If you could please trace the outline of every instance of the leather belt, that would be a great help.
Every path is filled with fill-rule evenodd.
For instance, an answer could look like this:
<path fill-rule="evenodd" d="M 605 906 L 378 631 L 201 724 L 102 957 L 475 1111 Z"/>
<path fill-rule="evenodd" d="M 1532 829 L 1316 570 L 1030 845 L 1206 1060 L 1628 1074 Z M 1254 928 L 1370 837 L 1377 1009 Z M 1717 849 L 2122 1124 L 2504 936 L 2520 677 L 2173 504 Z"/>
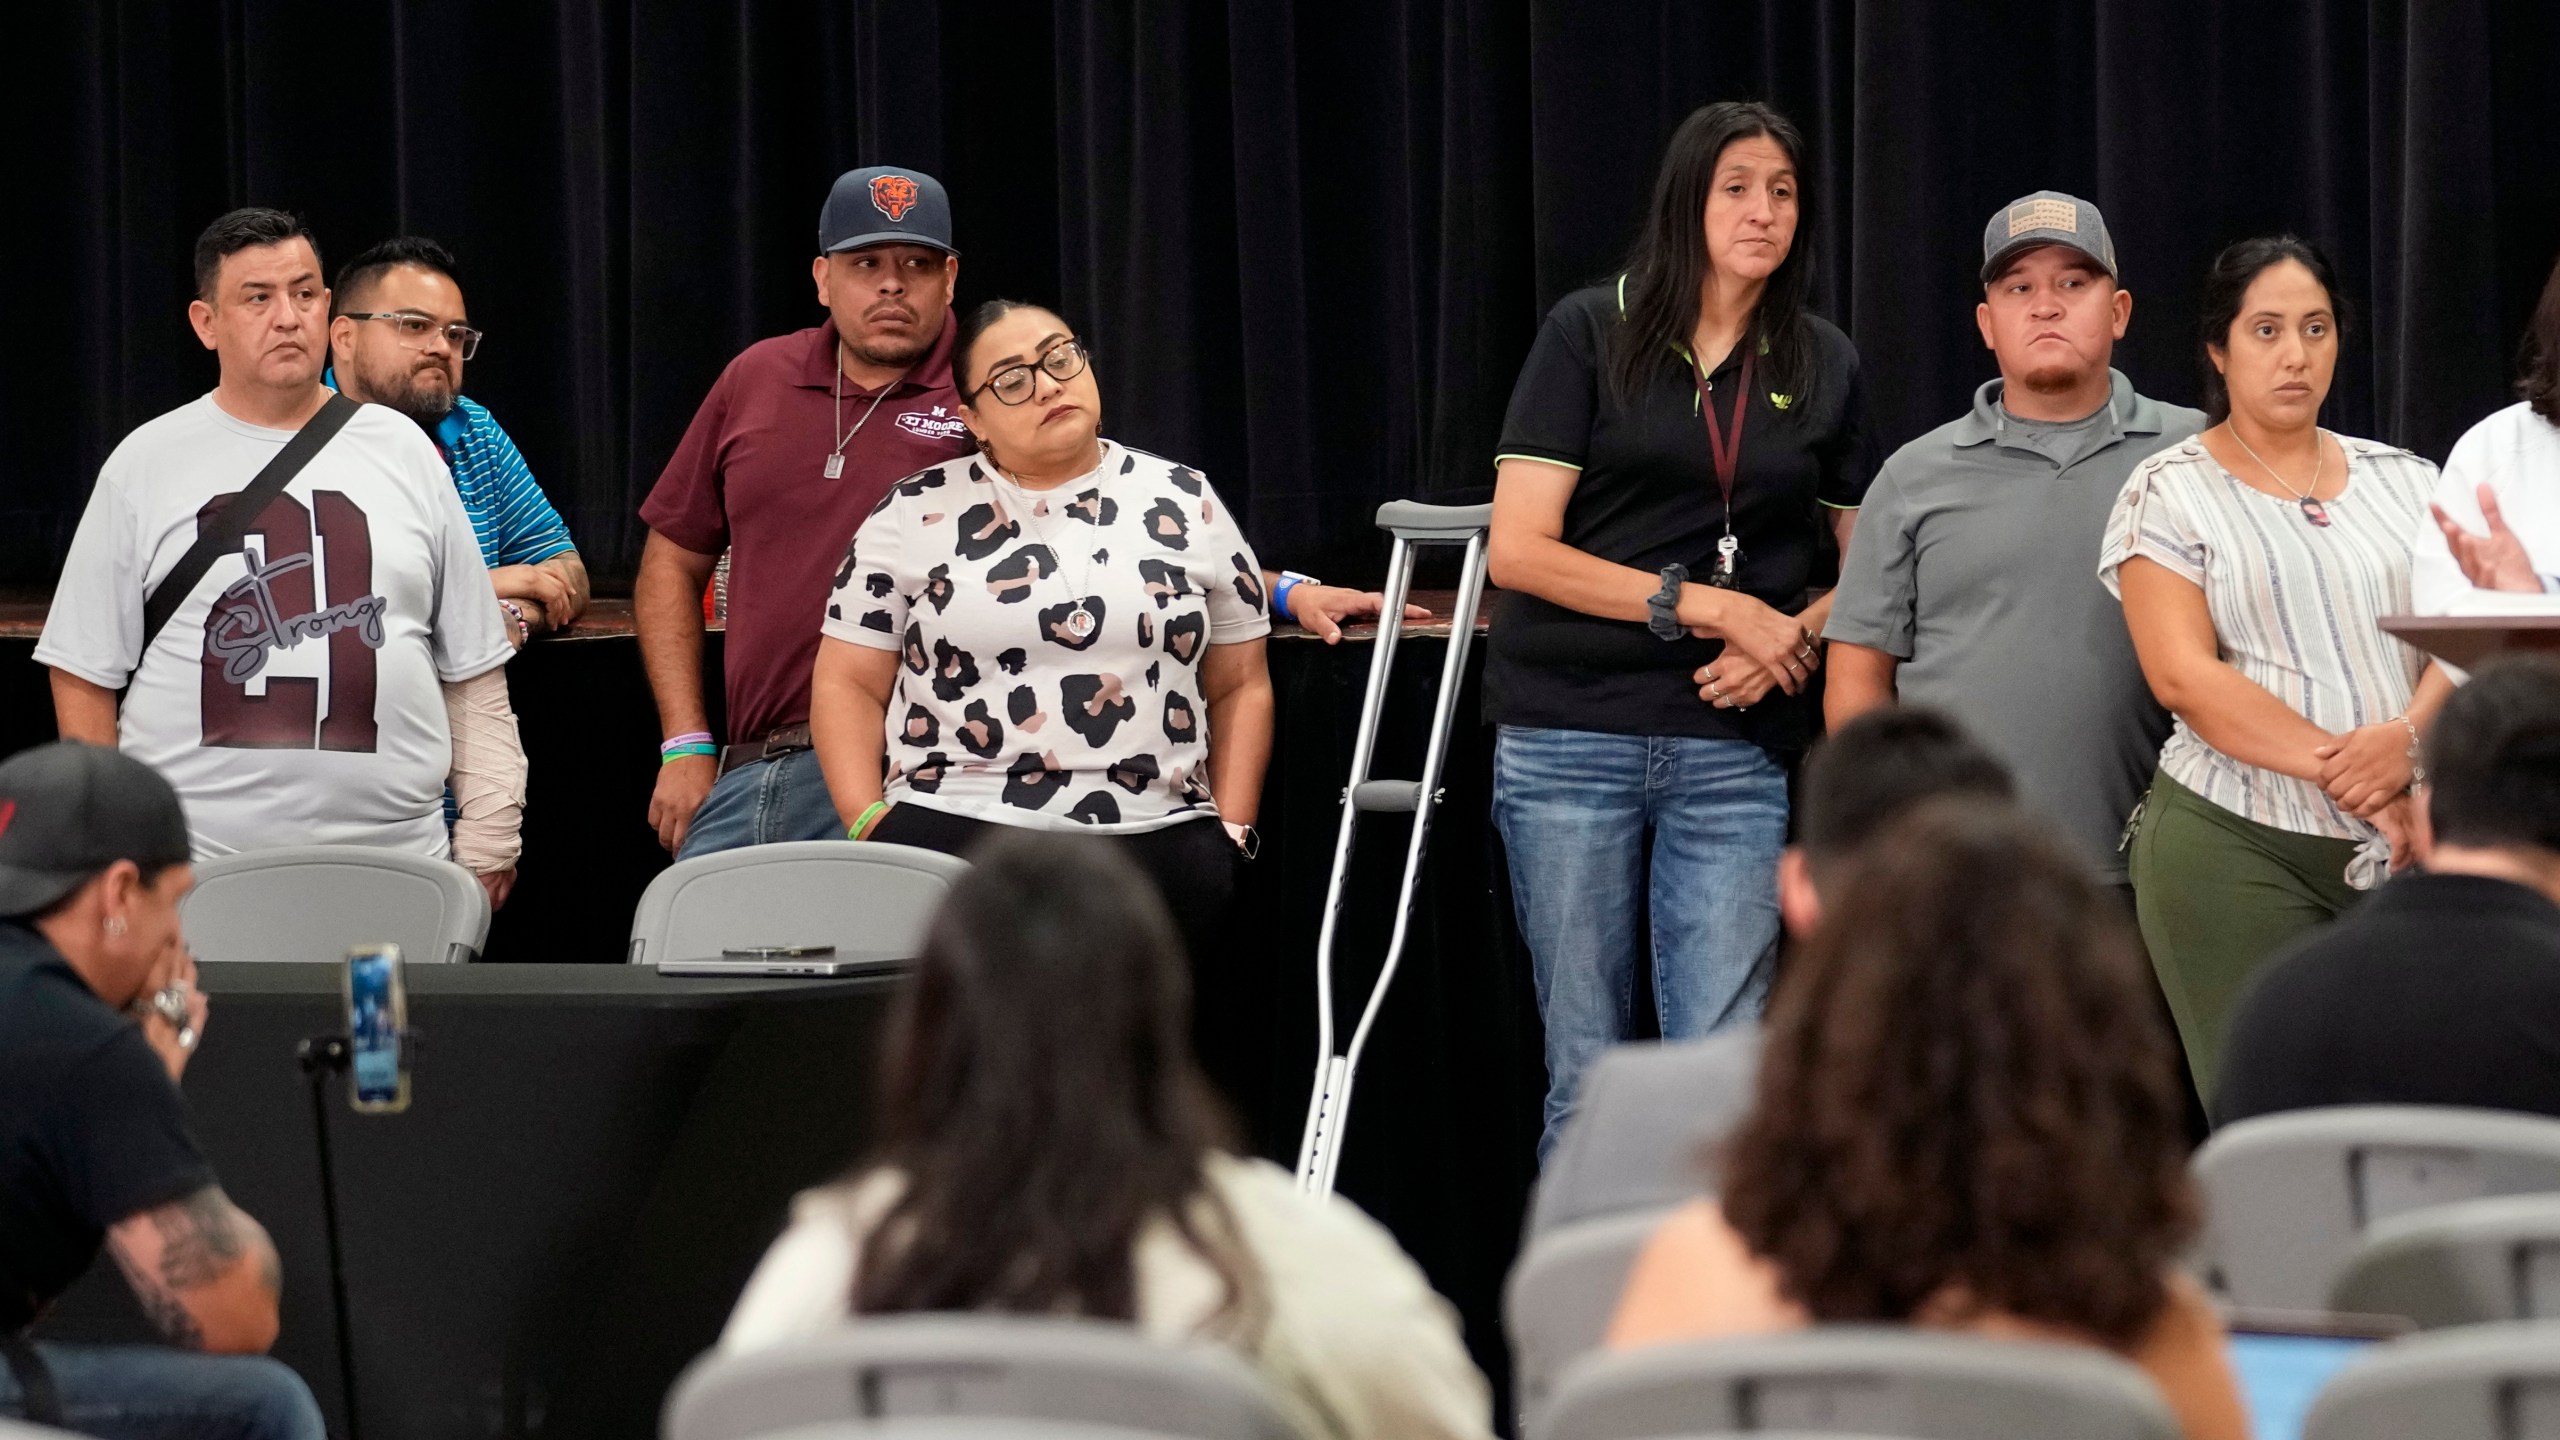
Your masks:
<path fill-rule="evenodd" d="M 804 722 L 777 728 L 759 740 L 725 746 L 720 751 L 716 775 L 722 777 L 736 769 L 811 749 L 813 744 L 809 724 Z"/>

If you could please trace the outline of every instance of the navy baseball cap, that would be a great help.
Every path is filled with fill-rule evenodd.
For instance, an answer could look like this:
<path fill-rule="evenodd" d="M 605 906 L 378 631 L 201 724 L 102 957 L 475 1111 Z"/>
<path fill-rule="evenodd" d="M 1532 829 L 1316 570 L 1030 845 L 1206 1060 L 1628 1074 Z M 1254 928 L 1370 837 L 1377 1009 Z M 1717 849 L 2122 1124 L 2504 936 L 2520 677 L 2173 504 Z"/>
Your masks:
<path fill-rule="evenodd" d="M 2047 190 L 2021 197 L 1994 214 L 1985 229 L 1981 281 L 1986 284 L 1997 278 L 2015 256 L 2030 248 L 2057 244 L 2084 254 L 2120 283 L 2120 275 L 2110 233 L 2096 205 L 2065 193 Z"/>
<path fill-rule="evenodd" d="M 819 226 L 819 253 L 830 254 L 886 243 L 910 243 L 928 246 L 955 255 L 948 198 L 939 181 L 921 171 L 898 167 L 872 167 L 848 172 L 836 179 L 822 211 Z"/>
<path fill-rule="evenodd" d="M 189 839 L 181 801 L 169 783 L 150 767 L 114 749 L 59 740 L 26 750 L 0 763 L 0 917 L 19 917 L 46 910 L 118 860 L 131 860 L 146 870 L 191 859 Z"/>

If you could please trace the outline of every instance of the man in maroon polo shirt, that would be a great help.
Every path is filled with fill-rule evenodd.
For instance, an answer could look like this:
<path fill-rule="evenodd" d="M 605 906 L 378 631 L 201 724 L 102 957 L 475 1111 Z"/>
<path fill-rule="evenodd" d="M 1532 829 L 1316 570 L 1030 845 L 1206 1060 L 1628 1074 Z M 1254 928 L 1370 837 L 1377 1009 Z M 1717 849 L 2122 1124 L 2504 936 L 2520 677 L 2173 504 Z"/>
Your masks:
<path fill-rule="evenodd" d="M 970 450 L 951 376 L 949 307 L 958 270 L 946 194 L 935 179 L 913 169 L 874 167 L 841 175 L 823 207 L 813 277 L 828 323 L 751 345 L 723 370 L 639 514 L 650 530 L 634 591 L 635 622 L 666 740 L 647 820 L 679 859 L 762 842 L 827 838 L 842 833 L 807 735 L 810 678 L 823 606 L 854 531 L 895 481 Z M 725 642 L 726 745 L 711 736 L 701 688 L 702 593 L 724 547 L 731 552 Z"/>

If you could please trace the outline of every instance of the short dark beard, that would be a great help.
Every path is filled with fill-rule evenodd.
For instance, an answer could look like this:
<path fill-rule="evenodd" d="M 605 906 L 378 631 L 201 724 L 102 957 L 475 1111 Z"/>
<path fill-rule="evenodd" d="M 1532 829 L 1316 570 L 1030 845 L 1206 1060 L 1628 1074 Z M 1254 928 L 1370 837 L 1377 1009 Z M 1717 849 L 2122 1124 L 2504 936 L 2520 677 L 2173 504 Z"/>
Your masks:
<path fill-rule="evenodd" d="M 457 394 L 449 388 L 437 394 L 424 392 L 417 383 L 418 372 L 414 367 L 402 368 L 393 384 L 383 385 L 377 376 L 368 373 L 362 364 L 353 367 L 355 376 L 367 393 L 361 398 L 402 413 L 423 426 L 432 429 L 454 409 Z"/>
<path fill-rule="evenodd" d="M 2019 375 L 2015 382 L 2021 389 L 2038 394 L 2058 394 L 2067 392 L 2081 385 L 2087 377 L 2087 372 L 2081 368 L 2058 366 L 2045 366 Z"/>

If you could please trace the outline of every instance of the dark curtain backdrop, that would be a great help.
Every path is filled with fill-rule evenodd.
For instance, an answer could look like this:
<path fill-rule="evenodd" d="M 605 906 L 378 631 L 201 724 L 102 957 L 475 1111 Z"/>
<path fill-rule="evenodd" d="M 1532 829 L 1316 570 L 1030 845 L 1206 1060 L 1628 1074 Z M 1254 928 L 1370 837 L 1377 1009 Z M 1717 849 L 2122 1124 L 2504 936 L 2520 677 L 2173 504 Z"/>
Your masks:
<path fill-rule="evenodd" d="M 1303 7 L 1236 1 L 624 0 L 129 0 L 29 7 L 15 16 L 3 155 L 17 197 L 0 248 L 11 278 L 9 380 L 0 389 L 0 584 L 46 585 L 102 458 L 134 424 L 207 388 L 214 369 L 183 323 L 190 240 L 212 214 L 250 200 L 306 212 L 336 260 L 395 230 L 438 235 L 461 254 L 473 317 L 491 336 L 467 383 L 511 427 L 606 584 L 628 577 L 642 537 L 632 514 L 720 365 L 747 342 L 815 319 L 807 268 L 816 208 L 837 171 L 889 160 L 934 171 L 954 192 L 965 300 L 1001 294 L 1058 301 L 1096 343 L 1112 433 L 1206 467 L 1244 512 L 1267 559 L 1331 575 L 1375 573 L 1383 560 L 1366 518 L 1381 498 L 1482 489 L 1510 380 L 1546 304 L 1613 267 L 1669 127 L 1715 97 L 1764 97 L 1795 115 L 1815 147 L 1822 304 L 1859 342 L 1883 435 L 1896 443 L 1954 414 L 1988 368 L 1968 316 L 1982 219 L 2013 194 L 2048 185 L 2094 197 L 2112 219 L 2137 311 L 2120 363 L 2155 394 L 2193 396 L 2192 311 L 2202 265 L 2227 240 L 2289 226 L 2331 247 L 2364 314 L 2328 419 L 2441 457 L 2465 426 L 2503 401 L 2515 338 L 2560 240 L 2550 138 L 2560 133 L 2560 6 L 2479 0 L 1943 0 L 1656 0 L 1395 0 Z"/>

